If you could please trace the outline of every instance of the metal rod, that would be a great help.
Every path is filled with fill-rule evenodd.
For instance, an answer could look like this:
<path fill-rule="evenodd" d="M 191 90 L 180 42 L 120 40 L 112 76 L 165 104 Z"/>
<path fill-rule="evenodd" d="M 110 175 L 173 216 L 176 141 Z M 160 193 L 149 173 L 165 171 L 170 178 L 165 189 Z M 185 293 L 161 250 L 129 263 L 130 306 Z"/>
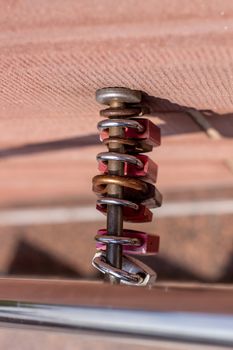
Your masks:
<path fill-rule="evenodd" d="M 123 226 L 123 209 L 121 206 L 113 205 L 107 205 L 107 231 L 109 235 L 122 236 Z M 107 246 L 106 255 L 107 261 L 113 266 L 120 269 L 122 266 L 122 246 L 119 244 L 108 244 Z M 111 144 L 111 137 L 124 137 L 124 129 L 119 127 L 113 127 L 109 129 L 109 142 L 108 147 L 110 152 L 124 153 L 124 145 L 115 142 Z M 108 163 L 108 174 L 113 175 L 124 176 L 124 163 L 114 160 L 110 160 Z M 123 190 L 122 186 L 112 184 L 108 186 L 108 196 L 121 199 L 123 198 Z M 112 276 L 106 275 L 106 279 L 113 284 L 119 284 L 120 280 Z M 116 101 L 114 101 L 114 108 L 119 106 L 122 104 L 116 104 Z"/>
<path fill-rule="evenodd" d="M 98 89 L 96 92 L 96 99 L 99 103 L 104 104 L 110 107 L 101 111 L 100 115 L 110 118 L 98 123 L 98 129 L 101 131 L 108 129 L 109 131 L 108 145 L 109 155 L 118 154 L 120 158 L 125 152 L 125 147 L 124 143 L 125 131 L 126 123 L 129 127 L 133 127 L 141 131 L 145 129 L 136 120 L 128 120 L 127 118 L 140 114 L 142 108 L 135 108 L 134 105 L 140 103 L 141 99 L 141 91 L 133 90 L 127 88 L 117 87 L 107 87 L 109 88 Z M 121 237 L 123 232 L 123 207 L 113 202 L 109 202 L 107 205 L 107 234 L 110 236 Z M 121 244 L 110 242 L 106 247 L 105 264 L 120 271 L 122 268 L 122 248 Z M 107 173 L 111 179 L 112 177 L 123 179 L 124 173 L 124 164 L 125 160 L 107 157 L 108 165 Z M 104 197 L 115 199 L 123 199 L 124 185 L 122 182 L 115 183 L 109 182 L 104 187 Z M 120 284 L 120 276 L 112 274 L 111 275 L 105 271 L 106 279 L 113 284 Z M 93 186 L 97 182 L 96 176 L 93 180 Z M 99 193 L 98 187 L 96 192 L 94 186 L 93 187 L 94 192 Z"/>
<path fill-rule="evenodd" d="M 112 285 L 95 281 L 90 281 L 67 279 L 6 278 L 0 277 L 0 301 L 16 301 L 18 305 L 22 302 L 29 302 L 37 304 L 53 304 L 96 308 L 98 307 L 118 309 L 142 310 L 162 312 L 193 312 L 216 313 L 233 315 L 233 305 L 232 301 L 233 285 L 227 284 L 178 283 L 164 282 L 157 282 L 155 287 L 150 289 L 146 288 L 137 288 L 130 286 L 126 287 L 119 285 Z"/>
<path fill-rule="evenodd" d="M 185 342 L 186 346 L 192 344 L 198 344 L 203 346 L 203 344 L 215 345 L 224 346 L 232 348 L 233 344 L 233 335 L 232 331 L 233 323 L 233 315 L 201 313 L 195 312 L 157 312 L 129 310 L 99 308 L 91 308 L 76 306 L 54 305 L 39 304 L 9 301 L 8 302 L 0 301 L 0 321 L 1 325 L 13 324 L 15 326 L 29 326 L 41 329 L 48 327 L 55 330 L 61 329 L 62 331 L 67 330 L 71 331 L 84 330 L 91 332 L 97 332 L 102 335 L 109 333 L 116 336 L 134 336 L 145 339 L 159 339 L 162 341 L 174 341 Z"/>
<path fill-rule="evenodd" d="M 233 287 L 229 285 L 197 284 L 180 284 L 158 283 L 156 288 L 149 289 L 117 286 L 113 286 L 103 283 L 72 280 L 61 280 L 0 278 L 0 323 L 7 323 L 16 326 L 31 325 L 36 328 L 47 329 L 48 326 L 54 329 L 58 327 L 64 330 L 75 331 L 83 329 L 97 331 L 103 336 L 105 332 L 113 332 L 118 337 L 127 334 L 135 336 L 144 337 L 167 340 L 216 344 L 226 345 L 232 348 L 233 342 L 233 312 L 232 295 Z"/>

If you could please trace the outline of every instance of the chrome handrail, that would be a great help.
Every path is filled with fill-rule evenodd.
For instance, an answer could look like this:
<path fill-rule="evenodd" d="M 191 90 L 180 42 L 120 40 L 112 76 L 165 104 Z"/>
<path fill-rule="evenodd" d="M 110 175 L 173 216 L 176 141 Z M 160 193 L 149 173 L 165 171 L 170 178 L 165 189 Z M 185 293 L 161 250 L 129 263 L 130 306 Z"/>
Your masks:
<path fill-rule="evenodd" d="M 183 288 L 165 285 L 161 285 L 150 290 L 131 287 L 111 286 L 100 283 L 83 282 L 62 280 L 61 281 L 0 279 L 0 322 L 4 324 L 9 323 L 23 326 L 32 325 L 38 328 L 48 327 L 67 330 L 86 330 L 104 333 L 108 332 L 140 337 L 152 337 L 156 339 L 171 340 L 178 340 L 184 342 L 216 344 L 223 346 L 233 346 L 233 335 L 232 288 L 190 287 Z M 209 292 L 209 304 L 202 311 L 196 307 Z M 143 310 L 143 302 L 138 308 L 136 304 L 140 294 L 144 301 L 145 308 Z M 105 297 L 105 293 L 111 291 L 112 300 Z M 192 295 L 187 304 L 188 298 L 182 297 L 186 295 Z M 90 298 L 95 292 L 96 300 Z M 84 295 L 89 290 L 89 294 L 86 299 Z M 148 308 L 148 301 L 151 302 L 151 309 Z M 167 300 L 167 305 L 162 299 Z M 188 303 L 193 299 L 193 304 Z M 145 299 L 145 295 L 150 296 Z M 18 286 L 18 290 L 14 287 Z M 171 302 L 173 297 L 173 305 Z M 62 288 L 64 293 L 61 293 Z"/>

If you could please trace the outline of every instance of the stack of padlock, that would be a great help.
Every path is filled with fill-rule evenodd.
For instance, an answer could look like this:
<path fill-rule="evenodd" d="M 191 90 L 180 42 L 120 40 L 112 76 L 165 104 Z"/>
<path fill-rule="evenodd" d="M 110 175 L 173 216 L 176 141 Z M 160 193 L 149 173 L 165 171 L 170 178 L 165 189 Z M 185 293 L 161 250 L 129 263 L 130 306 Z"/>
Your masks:
<path fill-rule="evenodd" d="M 151 285 L 155 282 L 156 274 L 153 270 L 132 255 L 149 254 L 157 254 L 159 246 L 159 237 L 135 230 L 123 229 L 123 221 L 135 223 L 151 222 L 153 214 L 150 209 L 161 206 L 162 196 L 154 185 L 157 178 L 157 166 L 147 155 L 141 154 L 151 151 L 153 147 L 160 145 L 160 129 L 148 119 L 135 117 L 143 114 L 143 108 L 141 104 L 142 95 L 140 91 L 123 88 L 105 88 L 97 90 L 96 98 L 99 103 L 110 105 L 107 109 L 101 110 L 100 115 L 110 118 L 99 122 L 98 126 L 101 141 L 108 147 L 108 152 L 98 153 L 97 158 L 101 174 L 93 177 L 93 191 L 98 195 L 97 208 L 101 213 L 107 214 L 107 228 L 99 230 L 96 237 L 97 245 L 97 252 L 93 259 L 93 265 L 107 276 L 112 283 L 119 283 L 142 286 Z"/>

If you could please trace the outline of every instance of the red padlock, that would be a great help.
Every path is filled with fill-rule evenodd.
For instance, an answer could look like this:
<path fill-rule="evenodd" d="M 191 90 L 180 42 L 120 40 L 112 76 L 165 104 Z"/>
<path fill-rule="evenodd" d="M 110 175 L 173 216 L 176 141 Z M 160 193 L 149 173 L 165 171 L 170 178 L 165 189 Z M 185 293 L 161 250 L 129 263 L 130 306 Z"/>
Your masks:
<path fill-rule="evenodd" d="M 130 157 L 136 157 L 142 163 L 143 167 L 141 168 L 135 165 L 128 162 L 124 162 L 124 176 L 137 177 L 143 177 L 155 183 L 157 179 L 158 168 L 157 164 L 152 161 L 148 156 L 144 155 L 135 155 Z M 106 174 L 108 173 L 108 167 L 107 162 L 106 162 L 99 160 L 98 165 L 98 169 L 101 173 Z"/>
<path fill-rule="evenodd" d="M 141 118 L 133 119 L 134 118 L 130 119 L 136 121 L 143 127 L 143 131 L 139 133 L 136 129 L 130 128 L 125 128 L 125 136 L 126 138 L 137 139 L 146 140 L 148 145 L 149 144 L 153 146 L 153 147 L 160 146 L 161 142 L 161 135 L 160 128 L 158 127 L 149 120 L 147 119 Z M 108 138 L 109 138 L 109 133 L 108 129 L 106 129 L 100 132 L 100 140 L 103 141 Z"/>
<path fill-rule="evenodd" d="M 126 244 L 122 245 L 123 247 L 123 251 L 124 253 L 133 254 L 154 254 L 158 252 L 159 250 L 159 243 L 160 239 L 159 236 L 148 234 L 147 233 L 133 230 L 128 230 L 124 229 L 123 232 L 122 237 L 118 237 L 119 241 L 122 240 L 123 242 L 124 238 L 132 238 L 138 240 L 139 244 L 129 245 L 131 244 Z M 100 229 L 97 234 L 96 239 L 97 240 L 96 247 L 99 250 L 106 250 L 106 243 L 105 243 L 98 241 L 98 236 L 100 236 L 100 240 L 101 240 L 101 236 L 106 236 L 106 242 L 108 238 L 109 237 L 106 229 Z"/>

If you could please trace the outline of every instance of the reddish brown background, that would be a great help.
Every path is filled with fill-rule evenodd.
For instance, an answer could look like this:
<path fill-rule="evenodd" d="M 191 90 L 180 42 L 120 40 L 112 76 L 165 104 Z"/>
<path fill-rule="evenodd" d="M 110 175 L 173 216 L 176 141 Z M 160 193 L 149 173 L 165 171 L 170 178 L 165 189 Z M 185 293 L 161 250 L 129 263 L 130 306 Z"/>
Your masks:
<path fill-rule="evenodd" d="M 168 201 L 232 199 L 233 175 L 232 171 L 233 100 L 232 96 L 233 82 L 232 63 L 233 1 L 141 0 L 55 1 L 0 1 L 0 208 L 6 208 L 78 205 L 95 205 L 95 198 L 91 191 L 91 178 L 97 173 L 95 155 L 104 148 L 98 141 L 96 124 L 99 120 L 98 111 L 100 107 L 95 101 L 95 89 L 105 86 L 125 86 L 145 91 L 151 98 L 152 120 L 161 126 L 163 138 L 162 146 L 154 150 L 151 156 L 159 165 L 158 187 L 164 195 L 164 206 Z M 160 219 L 143 229 L 161 234 L 161 254 L 151 265 L 156 266 L 161 278 L 174 278 L 210 280 L 232 280 L 232 240 L 231 215 L 209 216 Z M 90 266 L 90 260 L 94 250 L 93 237 L 101 223 L 38 226 L 1 227 L 0 269 L 1 273 L 38 274 L 55 274 L 85 277 L 93 276 L 94 272 Z M 183 107 L 212 111 L 205 114 L 210 124 L 220 132 L 221 140 L 211 140 L 185 111 Z"/>

